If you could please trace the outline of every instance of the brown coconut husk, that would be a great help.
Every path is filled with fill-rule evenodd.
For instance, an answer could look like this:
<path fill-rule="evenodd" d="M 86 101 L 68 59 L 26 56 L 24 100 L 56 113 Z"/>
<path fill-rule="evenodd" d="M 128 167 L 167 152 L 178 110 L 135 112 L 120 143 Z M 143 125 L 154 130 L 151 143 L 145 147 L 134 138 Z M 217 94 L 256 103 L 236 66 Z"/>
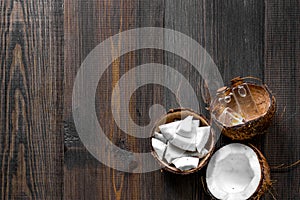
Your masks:
<path fill-rule="evenodd" d="M 177 120 L 181 120 L 185 118 L 190 115 L 193 116 L 193 119 L 201 121 L 199 126 L 209 126 L 208 120 L 203 116 L 201 114 L 197 114 L 197 113 L 190 109 L 182 108 L 175 108 L 177 109 L 173 109 L 169 110 L 167 114 L 163 116 L 156 122 L 155 126 L 152 131 L 152 133 L 150 139 L 153 137 L 155 131 L 160 132 L 159 128 L 158 128 L 160 125 L 176 121 Z M 201 158 L 197 167 L 193 169 L 182 171 L 178 169 L 174 166 L 167 163 L 160 159 L 156 153 L 151 144 L 151 152 L 154 157 L 157 161 L 162 167 L 162 169 L 173 173 L 178 174 L 185 175 L 193 173 L 199 170 L 204 167 L 207 163 L 212 154 L 214 149 L 215 139 L 213 132 L 211 132 L 211 136 L 207 143 L 205 147 L 209 151 L 208 153 L 205 157 Z"/>
<path fill-rule="evenodd" d="M 254 100 L 256 104 L 260 114 L 253 112 L 253 109 L 245 107 L 248 102 L 244 101 L 239 105 L 246 110 L 247 114 L 246 122 L 243 124 L 232 126 L 226 126 L 221 123 L 217 120 L 220 114 L 221 107 L 221 103 L 219 103 L 218 98 L 214 99 L 210 107 L 211 113 L 216 117 L 212 117 L 212 127 L 220 129 L 223 134 L 233 140 L 241 140 L 250 139 L 259 134 L 263 134 L 269 126 L 274 115 L 276 110 L 276 100 L 269 89 L 268 89 L 267 85 L 261 85 L 250 83 L 247 84 L 252 94 Z M 237 77 L 231 81 L 232 83 L 231 89 L 242 83 L 243 83 L 243 78 Z M 234 102 L 229 102 L 228 106 L 234 109 L 237 105 L 234 104 Z M 227 88 L 221 88 L 222 90 Z"/>
<path fill-rule="evenodd" d="M 250 144 L 249 146 L 254 150 L 258 157 L 260 163 L 261 169 L 261 180 L 259 186 L 256 191 L 252 196 L 250 199 L 257 200 L 259 200 L 265 193 L 269 191 L 269 189 L 272 185 L 272 182 L 270 176 L 270 169 L 269 164 L 268 164 L 266 159 L 263 155 L 260 150 L 259 150 L 254 146 Z"/>

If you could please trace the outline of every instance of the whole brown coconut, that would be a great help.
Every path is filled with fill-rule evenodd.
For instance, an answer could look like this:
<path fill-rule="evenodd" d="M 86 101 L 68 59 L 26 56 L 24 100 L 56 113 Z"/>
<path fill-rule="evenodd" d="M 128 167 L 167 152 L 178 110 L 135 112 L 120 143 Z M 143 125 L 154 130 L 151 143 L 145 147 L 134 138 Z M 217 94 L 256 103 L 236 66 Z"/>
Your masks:
<path fill-rule="evenodd" d="M 233 140 L 242 140 L 249 139 L 253 137 L 258 134 L 263 134 L 270 124 L 276 110 L 276 102 L 275 98 L 265 84 L 261 84 L 246 82 L 244 82 L 247 78 L 238 77 L 231 80 L 231 87 L 226 87 L 220 88 L 217 92 L 217 96 L 212 102 L 210 108 L 211 113 L 212 117 L 212 127 L 215 128 L 220 129 L 222 133 Z M 221 119 L 221 115 L 224 110 L 224 102 L 220 101 L 221 97 L 226 97 L 226 95 L 231 95 L 234 94 L 234 100 L 230 101 L 231 102 L 227 101 L 226 107 L 235 110 L 243 110 L 243 120 L 238 123 L 234 124 L 228 124 L 222 123 Z M 247 87 L 249 98 L 246 98 L 242 95 L 236 95 L 234 91 L 244 86 Z"/>
<path fill-rule="evenodd" d="M 256 147 L 251 144 L 247 145 L 236 143 L 232 143 L 227 145 L 216 151 L 210 160 L 207 168 L 206 177 L 206 186 L 211 196 L 218 199 L 248 199 L 259 200 L 269 189 L 271 185 L 270 172 L 270 168 L 264 156 Z M 248 154 L 248 161 L 244 163 L 241 157 L 246 158 Z M 247 175 L 252 170 L 256 170 L 248 178 Z M 251 168 L 250 171 L 247 167 Z"/>
<path fill-rule="evenodd" d="M 154 132 L 160 132 L 159 128 L 158 128 L 160 125 L 172 122 L 186 118 L 188 116 L 193 116 L 194 119 L 200 121 L 200 125 L 198 126 L 209 126 L 208 120 L 203 116 L 189 109 L 183 108 L 177 108 L 175 109 L 170 109 L 167 114 L 163 116 L 156 122 L 155 126 L 152 131 L 150 139 L 154 137 Z M 213 133 L 213 131 L 205 147 L 208 151 L 207 155 L 200 160 L 198 166 L 195 168 L 188 170 L 182 171 L 160 159 L 154 150 L 152 146 L 151 147 L 151 152 L 154 157 L 157 161 L 162 167 L 162 169 L 173 173 L 178 174 L 184 175 L 193 173 L 199 170 L 204 167 L 207 163 L 213 152 L 215 143 L 215 137 Z"/>

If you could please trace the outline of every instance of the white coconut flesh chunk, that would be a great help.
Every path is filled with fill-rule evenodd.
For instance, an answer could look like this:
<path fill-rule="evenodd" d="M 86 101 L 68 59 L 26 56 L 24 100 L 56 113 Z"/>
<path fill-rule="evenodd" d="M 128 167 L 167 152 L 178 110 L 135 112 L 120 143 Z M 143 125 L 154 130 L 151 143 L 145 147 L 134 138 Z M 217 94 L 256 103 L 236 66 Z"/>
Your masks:
<path fill-rule="evenodd" d="M 196 130 L 197 131 L 196 138 L 196 148 L 198 152 L 201 152 L 204 148 L 210 136 L 210 126 L 204 126 L 202 127 L 197 127 Z"/>
<path fill-rule="evenodd" d="M 182 170 L 182 171 L 192 169 L 197 167 L 199 162 L 199 158 L 191 157 L 183 157 L 175 159 L 172 162 L 178 170 L 179 169 Z"/>
<path fill-rule="evenodd" d="M 176 130 L 176 134 L 187 138 L 193 138 L 196 134 L 196 127 L 199 127 L 200 121 L 198 120 L 192 120 L 193 117 L 192 116 L 188 116 L 183 120 L 181 122 Z"/>
<path fill-rule="evenodd" d="M 191 138 L 187 138 L 180 135 L 178 135 L 176 134 L 172 140 L 169 140 L 170 143 L 179 148 L 184 150 L 191 151 L 196 151 L 195 141 L 195 139 L 196 141 L 195 136 Z"/>
<path fill-rule="evenodd" d="M 186 151 L 179 148 L 173 145 L 169 142 L 168 142 L 164 157 L 167 162 L 170 163 L 175 159 L 178 158 L 186 156 Z"/>
<path fill-rule="evenodd" d="M 166 149 L 167 145 L 158 139 L 154 138 L 152 138 L 152 144 L 153 148 L 160 159 L 162 160 L 164 156 L 164 153 Z"/>
<path fill-rule="evenodd" d="M 194 127 L 199 127 L 200 123 L 200 121 L 198 120 L 193 120 L 193 122 L 192 122 Z"/>
<path fill-rule="evenodd" d="M 154 135 L 155 138 L 163 142 L 163 143 L 167 143 L 167 139 L 161 134 L 157 132 L 155 132 Z"/>
<path fill-rule="evenodd" d="M 176 133 L 176 130 L 178 126 L 181 122 L 181 120 L 179 121 L 177 121 L 165 124 L 159 126 L 159 128 L 164 137 L 168 140 L 172 140 L 174 137 Z"/>
<path fill-rule="evenodd" d="M 258 157 L 257 156 L 253 149 L 245 145 L 237 143 L 233 143 L 225 146 L 220 149 L 214 154 L 209 162 L 207 169 L 206 176 L 207 187 L 213 196 L 219 199 L 234 200 L 245 200 L 251 197 L 255 192 L 259 186 L 261 178 L 261 169 Z"/>
<path fill-rule="evenodd" d="M 190 134 L 192 130 L 193 120 L 193 116 L 187 116 L 186 118 L 181 121 L 176 131 L 177 134 L 182 136 L 185 137 L 191 137 L 191 134 Z"/>
<path fill-rule="evenodd" d="M 196 151 L 194 152 L 189 152 L 189 156 L 195 156 L 199 158 L 201 158 L 205 157 L 208 153 L 209 151 L 207 149 L 203 148 L 201 152 Z"/>

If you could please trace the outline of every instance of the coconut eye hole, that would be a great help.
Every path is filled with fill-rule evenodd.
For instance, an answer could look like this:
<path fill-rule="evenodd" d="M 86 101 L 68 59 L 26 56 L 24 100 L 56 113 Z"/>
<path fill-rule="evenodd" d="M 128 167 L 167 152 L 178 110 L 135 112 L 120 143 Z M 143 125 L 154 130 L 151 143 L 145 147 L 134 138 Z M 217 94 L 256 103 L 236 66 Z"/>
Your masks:
<path fill-rule="evenodd" d="M 242 98 L 243 96 L 243 98 L 247 96 L 247 92 L 245 88 L 243 87 L 245 86 L 238 86 L 238 93 Z"/>
<path fill-rule="evenodd" d="M 224 99 L 225 103 L 230 103 L 231 101 L 231 96 L 229 95 L 227 96 L 225 96 Z"/>

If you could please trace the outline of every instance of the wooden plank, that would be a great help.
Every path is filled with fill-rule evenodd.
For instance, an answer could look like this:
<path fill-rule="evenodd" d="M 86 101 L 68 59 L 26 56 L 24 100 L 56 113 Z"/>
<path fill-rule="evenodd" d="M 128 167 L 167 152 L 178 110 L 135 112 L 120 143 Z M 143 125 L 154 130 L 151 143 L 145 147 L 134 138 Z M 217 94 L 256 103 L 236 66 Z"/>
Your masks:
<path fill-rule="evenodd" d="M 65 0 L 65 7 L 65 103 L 64 116 L 65 122 L 65 156 L 64 179 L 64 199 L 145 199 L 149 197 L 149 191 L 154 195 L 153 189 L 161 190 L 160 188 L 154 187 L 151 184 L 155 183 L 157 175 L 147 174 L 133 174 L 117 171 L 102 164 L 91 156 L 80 141 L 73 122 L 71 109 L 72 101 L 71 96 L 74 79 L 81 63 L 90 51 L 97 45 L 104 40 L 113 35 L 123 31 L 141 26 L 149 26 L 162 25 L 162 19 L 161 1 L 145 2 L 147 1 L 121 1 L 117 0 L 113 1 L 71 1 Z M 100 79 L 97 90 L 96 108 L 100 124 L 106 135 L 115 145 L 132 152 L 144 152 L 149 151 L 149 143 L 147 140 L 135 138 L 120 130 L 114 122 L 111 110 L 111 96 L 113 88 L 122 75 L 136 66 L 151 61 L 157 61 L 160 54 L 156 51 L 148 50 L 142 51 L 132 52 L 120 57 L 110 66 Z M 145 86 L 148 92 L 144 92 L 143 88 L 137 90 L 132 96 L 132 100 L 130 103 L 130 109 L 131 116 L 136 123 L 141 125 L 147 123 L 148 117 L 146 104 L 150 104 L 156 100 L 144 101 L 157 92 L 153 86 Z M 119 93 L 113 101 L 118 105 L 122 103 Z M 121 46 L 119 44 L 111 44 L 117 52 Z M 127 84 L 135 85 L 134 79 Z M 132 168 L 135 167 L 133 162 Z"/>
<path fill-rule="evenodd" d="M 264 51 L 263 47 L 264 43 L 264 3 L 261 1 L 243 1 L 233 0 L 235 1 L 224 2 L 214 1 L 214 3 L 205 2 L 206 23 L 198 30 L 204 32 L 203 40 L 203 44 L 214 59 L 223 77 L 225 83 L 229 83 L 232 78 L 239 76 L 243 77 L 248 76 L 254 76 L 263 79 L 264 68 L 263 67 L 264 60 L 263 59 Z"/>
<path fill-rule="evenodd" d="M 48 0 L 36 1 L 12 1 L 6 0 L 0 2 L 0 35 L 1 66 L 0 73 L 1 94 L 0 101 L 0 128 L 1 132 L 0 141 L 0 199 L 60 199 L 62 195 L 63 135 L 62 130 L 63 76 L 63 17 L 62 1 L 52 1 Z"/>
<path fill-rule="evenodd" d="M 300 106 L 298 105 L 300 98 L 299 94 L 300 90 L 299 80 L 300 76 L 299 66 L 300 68 L 300 42 L 299 38 L 300 32 L 300 2 L 295 0 L 283 1 L 271 1 L 267 0 L 265 7 L 266 12 L 265 25 L 265 78 L 266 82 L 270 87 L 277 99 L 277 113 L 273 125 L 270 129 L 270 133 L 267 138 L 265 148 L 266 152 L 266 156 L 272 166 L 283 164 L 289 164 L 300 159 L 300 151 L 299 146 L 300 136 L 299 132 L 300 128 Z M 300 199 L 300 194 L 299 190 L 300 186 L 300 168 L 298 167 L 282 171 L 286 173 L 281 173 L 278 170 L 271 174 L 271 178 L 276 181 L 273 185 L 277 199 Z"/>
<path fill-rule="evenodd" d="M 263 79 L 264 67 L 264 62 L 263 57 L 264 51 L 263 47 L 264 21 L 264 3 L 261 1 L 200 1 L 192 0 L 182 1 L 166 0 L 165 7 L 165 27 L 179 31 L 186 34 L 194 39 L 201 44 L 212 57 L 217 65 L 226 85 L 231 79 L 237 76 L 255 76 Z M 170 174 L 166 175 L 164 182 L 166 188 L 163 195 L 165 199 L 209 199 L 202 188 L 201 177 L 205 175 L 205 169 L 203 171 L 194 175 L 186 177 L 181 177 Z M 205 113 L 204 104 L 201 98 L 201 88 L 203 88 L 203 83 L 199 75 L 195 75 L 195 72 L 190 64 L 174 55 L 165 53 L 165 63 L 173 67 L 178 70 L 188 78 L 191 84 L 196 90 L 197 95 L 201 108 L 201 112 Z M 231 141 L 222 137 L 217 146 L 231 142 Z M 263 142 L 263 137 L 255 139 L 255 144 L 260 147 Z M 173 106 L 176 105 L 175 100 L 168 96 L 168 101 L 171 101 Z M 209 117 L 208 113 L 205 114 Z"/>
<path fill-rule="evenodd" d="M 146 125 L 150 123 L 149 112 L 150 107 L 155 104 L 160 104 L 167 109 L 166 102 L 166 98 L 168 93 L 163 86 L 159 85 L 152 84 L 148 84 L 138 89 L 133 97 L 135 97 L 134 107 L 136 108 L 136 114 L 133 116 L 136 120 L 138 125 L 142 126 Z M 160 0 L 154 0 L 152 1 L 139 1 L 139 7 L 137 11 L 138 23 L 137 27 L 164 27 L 164 1 Z M 143 173 L 139 175 L 140 186 L 139 191 L 141 199 L 163 199 L 163 193 L 165 192 L 164 175 L 161 171 L 152 171 L 154 172 Z M 157 63 L 164 64 L 164 53 L 162 50 L 152 49 L 148 49 L 144 50 L 137 51 L 137 57 L 136 66 L 147 63 Z M 149 152 L 150 148 L 150 141 L 146 139 L 138 139 L 138 145 L 137 152 Z M 144 39 L 141 36 L 140 40 Z M 140 76 L 137 73 L 136 76 Z"/>

